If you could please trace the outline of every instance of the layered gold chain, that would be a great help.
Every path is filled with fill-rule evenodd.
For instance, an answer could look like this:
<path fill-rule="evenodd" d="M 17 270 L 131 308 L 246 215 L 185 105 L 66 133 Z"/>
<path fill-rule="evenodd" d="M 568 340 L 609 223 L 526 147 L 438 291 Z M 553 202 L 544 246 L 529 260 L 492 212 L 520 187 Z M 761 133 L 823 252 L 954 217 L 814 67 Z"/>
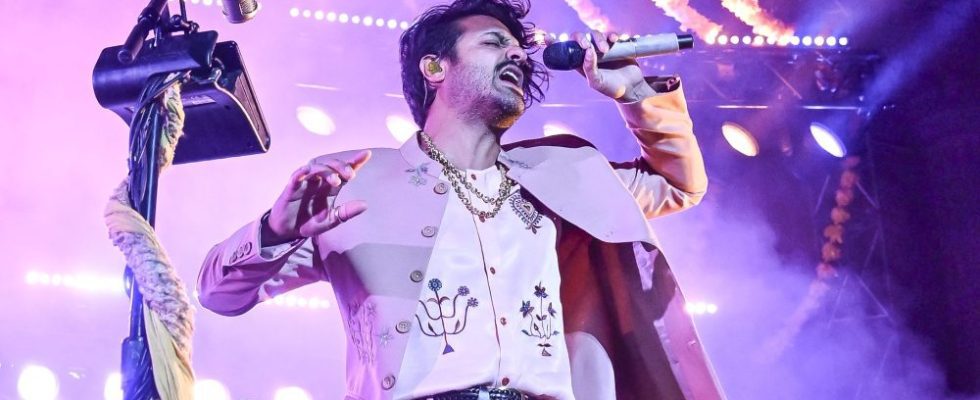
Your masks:
<path fill-rule="evenodd" d="M 462 171 L 450 162 L 446 156 L 435 146 L 428 134 L 423 131 L 419 131 L 429 157 L 441 164 L 453 188 L 463 205 L 474 215 L 478 216 L 481 221 L 492 218 L 498 213 L 513 187 L 514 183 L 506 174 L 506 168 L 497 162 L 496 167 L 501 174 L 502 180 L 497 197 L 491 197 L 484 194 L 475 188 Z M 467 193 L 471 193 L 493 208 L 489 211 L 479 210 L 472 203 Z"/>

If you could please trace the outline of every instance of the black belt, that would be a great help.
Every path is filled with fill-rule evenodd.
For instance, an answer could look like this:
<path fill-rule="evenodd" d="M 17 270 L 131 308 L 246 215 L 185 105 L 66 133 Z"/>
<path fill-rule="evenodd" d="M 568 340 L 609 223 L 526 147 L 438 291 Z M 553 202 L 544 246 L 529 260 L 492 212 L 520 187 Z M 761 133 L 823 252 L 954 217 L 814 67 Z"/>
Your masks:
<path fill-rule="evenodd" d="M 527 395 L 515 389 L 505 388 L 490 388 L 483 386 L 476 386 L 471 388 L 443 393 L 423 398 L 427 400 L 530 400 Z"/>

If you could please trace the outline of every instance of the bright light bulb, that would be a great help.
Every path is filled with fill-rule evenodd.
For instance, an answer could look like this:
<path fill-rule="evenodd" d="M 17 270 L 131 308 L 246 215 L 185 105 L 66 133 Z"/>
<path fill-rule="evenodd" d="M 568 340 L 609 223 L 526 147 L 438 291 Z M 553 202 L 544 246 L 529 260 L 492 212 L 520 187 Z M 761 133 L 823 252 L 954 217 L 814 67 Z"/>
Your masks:
<path fill-rule="evenodd" d="M 810 46 L 812 43 L 812 37 L 808 36 L 804 36 L 801 43 L 805 46 Z"/>
<path fill-rule="evenodd" d="M 816 122 L 810 123 L 810 131 L 812 136 L 819 146 L 827 152 L 837 158 L 843 158 L 846 153 L 846 148 L 839 136 L 838 136 L 827 126 Z"/>
<path fill-rule="evenodd" d="M 274 400 L 312 400 L 312 396 L 307 392 L 301 388 L 294 386 L 288 387 L 281 388 L 276 391 L 274 396 Z"/>
<path fill-rule="evenodd" d="M 348 14 L 344 13 L 341 13 L 338 17 L 338 21 L 341 23 L 347 23 L 349 20 L 349 18 Z"/>
<path fill-rule="evenodd" d="M 824 42 L 824 37 L 820 36 L 818 36 L 814 38 L 814 44 L 817 46 L 823 46 Z"/>
<path fill-rule="evenodd" d="M 326 14 L 326 20 L 329 22 L 335 22 L 337 18 L 337 16 L 336 12 L 331 11 Z"/>
<path fill-rule="evenodd" d="M 721 127 L 723 136 L 732 148 L 744 155 L 751 157 L 758 155 L 759 151 L 759 147 L 757 142 L 753 135 L 745 128 L 733 122 L 725 122 Z"/>
<path fill-rule="evenodd" d="M 218 381 L 211 379 L 204 379 L 195 381 L 193 390 L 194 394 L 194 399 L 199 400 L 230 400 L 231 398 L 230 394 L 226 387 Z"/>
<path fill-rule="evenodd" d="M 55 374 L 49 369 L 43 366 L 31 365 L 27 365 L 21 372 L 17 382 L 17 391 L 22 400 L 53 400 L 58 397 L 59 385 Z"/>
<path fill-rule="evenodd" d="M 386 116 L 386 125 L 391 135 L 400 143 L 404 143 L 413 136 L 418 130 L 417 125 L 410 119 L 401 115 L 393 115 Z"/>
<path fill-rule="evenodd" d="M 290 9 L 289 13 L 291 17 L 297 17 L 300 15 L 300 11 L 298 8 L 294 7 Z"/>
<path fill-rule="evenodd" d="M 299 121 L 306 129 L 315 134 L 324 136 L 332 134 L 336 128 L 334 121 L 329 115 L 322 110 L 318 108 L 310 106 L 299 106 L 297 110 L 296 114 Z"/>
<path fill-rule="evenodd" d="M 115 372 L 108 375 L 104 388 L 104 400 L 123 400 L 123 393 L 121 379 L 121 375 L 119 372 Z"/>
<path fill-rule="evenodd" d="M 543 134 L 545 137 L 564 134 L 568 134 L 575 135 L 575 132 L 567 126 L 563 124 L 556 122 L 548 122 L 543 125 Z"/>

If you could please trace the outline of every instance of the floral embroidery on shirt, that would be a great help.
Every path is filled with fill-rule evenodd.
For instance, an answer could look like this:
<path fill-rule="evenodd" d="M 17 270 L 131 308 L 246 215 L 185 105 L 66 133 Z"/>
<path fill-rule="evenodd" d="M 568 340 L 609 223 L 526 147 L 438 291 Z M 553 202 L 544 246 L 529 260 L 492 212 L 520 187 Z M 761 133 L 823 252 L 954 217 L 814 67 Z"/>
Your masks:
<path fill-rule="evenodd" d="M 559 335 L 559 331 L 553 328 L 553 323 L 558 313 L 553 306 L 553 302 L 549 301 L 546 309 L 543 301 L 549 297 L 544 286 L 540 283 L 535 286 L 534 296 L 538 298 L 539 303 L 537 308 L 538 312 L 534 312 L 536 307 L 532 306 L 532 301 L 527 300 L 523 301 L 521 306 L 520 311 L 525 319 L 531 317 L 527 328 L 521 330 L 525 335 L 539 339 L 538 347 L 542 347 L 541 356 L 552 356 L 548 349 L 553 346 L 550 343 L 550 339 L 555 336 Z"/>
<path fill-rule="evenodd" d="M 348 305 L 348 317 L 347 322 L 352 343 L 357 352 L 358 359 L 363 363 L 370 365 L 374 363 L 376 350 L 376 335 L 375 331 L 376 307 L 373 302 L 366 302 L 362 304 L 355 303 Z"/>
<path fill-rule="evenodd" d="M 425 162 L 414 168 L 409 169 L 405 171 L 412 174 L 410 177 L 409 182 L 416 186 L 426 185 L 427 181 L 423 174 L 428 174 L 428 167 L 429 163 Z"/>
<path fill-rule="evenodd" d="M 532 233 L 536 234 L 537 230 L 541 228 L 540 223 L 542 216 L 535 208 L 532 203 L 526 200 L 518 192 L 510 197 L 509 201 L 514 212 L 519 216 L 526 226 L 526 229 L 531 230 Z"/>
<path fill-rule="evenodd" d="M 376 335 L 381 346 L 382 347 L 386 347 L 390 341 L 394 339 L 394 335 L 391 333 L 391 329 L 389 327 L 385 327 Z"/>
<path fill-rule="evenodd" d="M 457 303 L 460 297 L 468 297 L 471 291 L 465 286 L 459 286 L 456 295 L 451 299 L 438 293 L 443 287 L 440 279 L 430 279 L 427 286 L 435 295 L 419 302 L 425 312 L 428 321 L 423 325 L 420 316 L 416 313 L 416 317 L 423 335 L 431 337 L 442 337 L 445 343 L 443 354 L 454 352 L 453 347 L 449 344 L 448 337 L 452 335 L 457 335 L 465 330 L 467 322 L 469 309 L 477 307 L 479 303 L 475 297 L 469 297 L 466 301 L 462 317 L 457 319 Z M 433 325 L 433 321 L 441 324 L 441 329 Z M 444 302 L 449 311 L 443 308 Z M 433 303 L 431 310 L 428 303 Z"/>

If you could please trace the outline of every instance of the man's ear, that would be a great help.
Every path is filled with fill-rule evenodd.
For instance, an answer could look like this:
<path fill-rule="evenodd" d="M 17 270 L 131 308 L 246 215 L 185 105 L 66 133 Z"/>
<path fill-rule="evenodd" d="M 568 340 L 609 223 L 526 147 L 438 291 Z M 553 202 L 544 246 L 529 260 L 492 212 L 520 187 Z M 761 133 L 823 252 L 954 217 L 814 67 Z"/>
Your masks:
<path fill-rule="evenodd" d="M 433 54 L 429 54 L 421 58 L 419 64 L 419 68 L 425 80 L 434 87 L 438 87 L 445 78 L 445 66 L 443 61 Z"/>

